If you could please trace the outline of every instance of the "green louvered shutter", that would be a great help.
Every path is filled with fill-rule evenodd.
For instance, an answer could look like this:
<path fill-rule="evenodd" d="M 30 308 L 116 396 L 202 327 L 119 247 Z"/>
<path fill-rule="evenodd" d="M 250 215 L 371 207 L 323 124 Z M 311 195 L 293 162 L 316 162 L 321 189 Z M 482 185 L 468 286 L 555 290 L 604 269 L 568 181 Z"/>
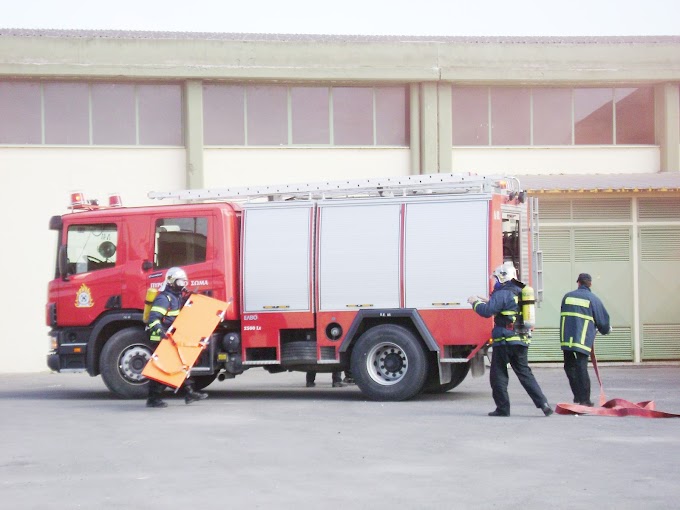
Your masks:
<path fill-rule="evenodd" d="M 538 328 L 534 331 L 528 354 L 529 361 L 538 362 L 542 362 L 563 361 L 562 352 L 560 346 L 559 328 Z"/>
<path fill-rule="evenodd" d="M 596 335 L 596 351 L 598 359 L 604 361 L 633 361 L 633 341 L 632 336 L 633 306 L 631 297 L 633 293 L 632 237 L 630 227 L 611 226 L 613 227 L 580 227 L 574 229 L 574 273 L 587 272 L 593 276 L 592 290 L 602 301 L 610 316 L 610 322 L 614 329 L 613 333 L 606 336 Z M 627 209 L 622 206 L 614 209 L 617 217 L 625 216 Z"/>
<path fill-rule="evenodd" d="M 640 228 L 640 262 L 639 266 L 640 284 L 641 357 L 643 361 L 664 360 L 680 360 L 680 274 L 677 269 L 680 264 L 680 227 L 644 226 Z M 656 220 L 664 218 L 667 212 L 663 207 L 652 207 L 652 203 L 640 209 L 640 218 Z M 666 203 L 673 215 L 680 212 L 680 203 Z"/>

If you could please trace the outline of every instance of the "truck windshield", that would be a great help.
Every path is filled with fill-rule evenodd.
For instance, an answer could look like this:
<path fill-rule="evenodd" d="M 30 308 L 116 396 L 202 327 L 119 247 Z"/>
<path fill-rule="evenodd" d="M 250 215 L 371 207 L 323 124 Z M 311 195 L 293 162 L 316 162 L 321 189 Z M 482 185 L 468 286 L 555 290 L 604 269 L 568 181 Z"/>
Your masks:
<path fill-rule="evenodd" d="M 90 225 L 73 225 L 68 228 L 67 243 L 68 273 L 73 274 L 79 274 L 104 269 L 115 266 L 116 260 L 117 236 L 117 226 L 113 224 L 92 224 Z"/>

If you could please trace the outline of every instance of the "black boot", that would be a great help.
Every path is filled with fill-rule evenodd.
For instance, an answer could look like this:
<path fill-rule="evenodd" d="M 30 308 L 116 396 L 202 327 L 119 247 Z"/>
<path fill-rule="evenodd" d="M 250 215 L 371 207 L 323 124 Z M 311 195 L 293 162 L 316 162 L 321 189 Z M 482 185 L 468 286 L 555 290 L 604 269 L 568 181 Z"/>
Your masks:
<path fill-rule="evenodd" d="M 185 404 L 189 404 L 193 402 L 203 400 L 208 398 L 208 394 L 194 390 L 193 385 L 189 385 L 185 387 Z"/>
<path fill-rule="evenodd" d="M 162 393 L 164 389 L 164 385 L 152 379 L 150 379 L 148 383 L 148 391 L 149 389 L 148 398 L 146 403 L 146 407 L 153 408 L 163 408 L 167 407 L 167 403 L 164 402 L 161 398 Z"/>
<path fill-rule="evenodd" d="M 488 416 L 497 417 L 508 417 L 510 413 L 506 413 L 497 409 L 493 411 L 489 413 L 488 412 Z"/>
<path fill-rule="evenodd" d="M 149 398 L 146 403 L 146 407 L 153 408 L 163 408 L 167 407 L 167 403 L 166 403 L 162 400 L 159 398 Z"/>

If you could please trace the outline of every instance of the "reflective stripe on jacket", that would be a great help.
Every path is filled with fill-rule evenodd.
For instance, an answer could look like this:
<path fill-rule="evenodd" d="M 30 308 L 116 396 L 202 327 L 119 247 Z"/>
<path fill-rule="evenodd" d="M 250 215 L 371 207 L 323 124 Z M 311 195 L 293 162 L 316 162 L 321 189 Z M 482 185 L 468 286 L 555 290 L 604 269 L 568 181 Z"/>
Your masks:
<path fill-rule="evenodd" d="M 519 313 L 518 297 L 521 292 L 521 288 L 511 281 L 510 281 L 503 284 L 492 293 L 488 302 L 476 301 L 473 305 L 474 311 L 484 318 L 494 317 L 494 327 L 492 331 L 492 338 L 494 343 L 520 344 L 528 345 L 531 339 L 524 335 L 518 335 L 514 329 L 514 324 Z"/>
<path fill-rule="evenodd" d="M 586 286 L 581 285 L 577 290 L 567 293 L 563 298 L 561 306 L 560 338 L 562 350 L 582 352 L 586 354 L 591 354 L 597 330 L 604 335 L 608 334 L 610 330 L 610 321 L 608 313 L 599 298 Z"/>
<path fill-rule="evenodd" d="M 154 300 L 149 315 L 149 321 L 148 328 L 150 341 L 158 342 L 163 338 L 175 319 L 179 314 L 181 306 L 181 293 L 174 292 L 167 288 L 158 294 Z"/>

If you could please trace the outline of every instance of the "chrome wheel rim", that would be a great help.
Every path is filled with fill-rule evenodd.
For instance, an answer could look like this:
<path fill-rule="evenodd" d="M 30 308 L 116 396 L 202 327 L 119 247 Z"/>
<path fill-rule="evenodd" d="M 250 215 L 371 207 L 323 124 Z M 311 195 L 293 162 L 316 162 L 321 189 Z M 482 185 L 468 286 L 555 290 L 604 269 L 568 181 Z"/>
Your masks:
<path fill-rule="evenodd" d="M 121 353 L 118 365 L 119 371 L 123 379 L 133 384 L 140 384 L 146 381 L 146 378 L 141 374 L 151 356 L 150 350 L 145 346 L 141 344 L 137 344 L 129 347 Z"/>
<path fill-rule="evenodd" d="M 379 384 L 387 386 L 396 384 L 404 378 L 408 370 L 408 358 L 406 354 L 400 346 L 391 342 L 382 342 L 372 348 L 369 352 L 366 360 L 368 373 L 372 380 Z"/>

